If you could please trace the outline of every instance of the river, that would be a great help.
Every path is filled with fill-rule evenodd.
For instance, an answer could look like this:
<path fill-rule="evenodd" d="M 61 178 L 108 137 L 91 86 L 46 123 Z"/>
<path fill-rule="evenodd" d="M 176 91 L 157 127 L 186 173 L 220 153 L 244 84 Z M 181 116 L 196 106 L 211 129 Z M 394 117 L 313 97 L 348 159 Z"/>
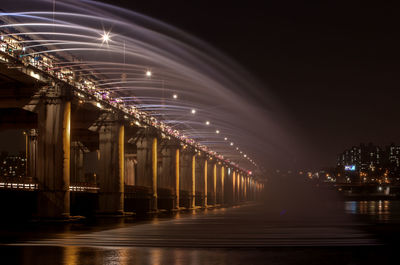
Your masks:
<path fill-rule="evenodd" d="M 228 265 L 247 264 L 389 264 L 390 258 L 395 257 L 398 233 L 396 228 L 400 222 L 400 201 L 343 201 L 333 192 L 313 188 L 299 181 L 281 180 L 270 182 L 263 202 L 243 204 L 235 207 L 200 210 L 144 217 L 114 218 L 105 218 L 68 223 L 39 223 L 33 222 L 5 223 L 0 230 L 1 239 L 0 254 L 2 258 L 1 264 L 136 264 L 224 264 Z"/>

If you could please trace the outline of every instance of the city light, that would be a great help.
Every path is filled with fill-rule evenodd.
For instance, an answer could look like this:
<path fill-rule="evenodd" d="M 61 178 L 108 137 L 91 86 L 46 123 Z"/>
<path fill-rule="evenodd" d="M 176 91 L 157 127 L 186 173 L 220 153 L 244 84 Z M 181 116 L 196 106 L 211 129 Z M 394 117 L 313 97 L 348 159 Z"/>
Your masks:
<path fill-rule="evenodd" d="M 208 121 L 205 122 L 206 125 L 210 125 L 210 122 Z"/>
<path fill-rule="evenodd" d="M 152 75 L 152 72 L 149 70 L 146 71 L 146 76 L 149 77 L 153 76 Z"/>
<path fill-rule="evenodd" d="M 232 142 L 229 144 L 232 146 L 235 144 Z"/>
<path fill-rule="evenodd" d="M 221 132 L 218 130 L 216 130 L 216 133 L 219 134 Z"/>
<path fill-rule="evenodd" d="M 229 139 L 227 138 L 226 136 L 224 139 L 225 141 Z"/>
<path fill-rule="evenodd" d="M 177 99 L 178 97 L 178 95 L 177 94 L 173 94 L 173 99 Z"/>
<path fill-rule="evenodd" d="M 195 114 L 196 112 L 195 108 L 194 110 L 193 108 L 191 111 L 191 114 Z"/>

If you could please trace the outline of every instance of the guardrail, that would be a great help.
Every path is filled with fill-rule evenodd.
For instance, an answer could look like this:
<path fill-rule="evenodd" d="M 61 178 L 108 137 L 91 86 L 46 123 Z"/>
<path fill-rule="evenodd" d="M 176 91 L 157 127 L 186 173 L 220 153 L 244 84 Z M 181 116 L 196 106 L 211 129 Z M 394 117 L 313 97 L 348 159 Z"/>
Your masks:
<path fill-rule="evenodd" d="M 38 184 L 34 179 L 30 178 L 16 178 L 4 177 L 0 177 L 0 189 L 9 189 L 28 190 L 37 190 L 38 188 Z"/>

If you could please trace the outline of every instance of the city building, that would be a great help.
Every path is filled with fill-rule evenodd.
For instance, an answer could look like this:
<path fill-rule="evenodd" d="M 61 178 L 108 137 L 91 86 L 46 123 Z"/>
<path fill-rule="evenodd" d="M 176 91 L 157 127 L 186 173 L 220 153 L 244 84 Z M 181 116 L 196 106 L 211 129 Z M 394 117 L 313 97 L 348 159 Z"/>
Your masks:
<path fill-rule="evenodd" d="M 26 158 L 24 153 L 22 152 L 16 155 L 11 155 L 6 152 L 2 152 L 0 155 L 0 177 L 22 178 L 26 176 Z"/>
<path fill-rule="evenodd" d="M 347 166 L 355 166 L 355 171 L 360 172 L 374 171 L 378 168 L 380 168 L 385 164 L 386 160 L 386 153 L 381 147 L 373 145 L 372 143 L 367 144 L 369 145 L 361 144 L 358 146 L 354 146 L 351 148 L 346 150 L 342 153 L 338 155 L 338 159 L 337 164 L 338 167 L 342 167 L 343 169 Z"/>

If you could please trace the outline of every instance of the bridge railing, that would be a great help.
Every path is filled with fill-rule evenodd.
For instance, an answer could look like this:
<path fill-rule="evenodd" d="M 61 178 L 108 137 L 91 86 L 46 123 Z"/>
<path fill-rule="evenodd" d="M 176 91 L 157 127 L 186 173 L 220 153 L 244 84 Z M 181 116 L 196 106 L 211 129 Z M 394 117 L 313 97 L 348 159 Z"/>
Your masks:
<path fill-rule="evenodd" d="M 38 188 L 38 184 L 36 180 L 32 178 L 24 177 L 23 178 L 17 177 L 4 177 L 0 176 L 0 189 L 9 189 L 28 190 L 37 190 Z"/>
<path fill-rule="evenodd" d="M 70 184 L 70 191 L 73 192 L 87 192 L 96 193 L 99 191 L 99 187 L 94 183 L 86 182 L 76 182 Z"/>

